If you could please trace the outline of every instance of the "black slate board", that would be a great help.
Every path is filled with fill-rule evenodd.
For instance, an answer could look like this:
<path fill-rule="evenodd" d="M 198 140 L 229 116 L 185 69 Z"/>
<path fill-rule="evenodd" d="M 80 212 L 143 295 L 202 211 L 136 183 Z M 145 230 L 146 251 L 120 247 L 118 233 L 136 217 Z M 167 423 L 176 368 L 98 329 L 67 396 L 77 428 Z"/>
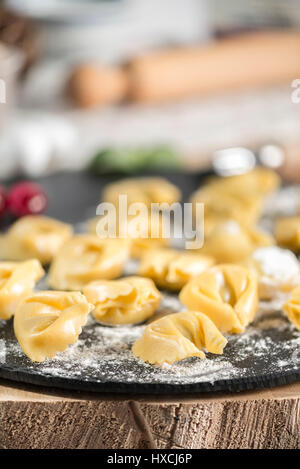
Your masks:
<path fill-rule="evenodd" d="M 97 323 L 91 318 L 82 333 L 78 343 L 53 359 L 40 364 L 33 363 L 25 357 L 18 345 L 13 333 L 12 321 L 0 321 L 0 377 L 19 382 L 78 391 L 156 394 L 199 393 L 223 391 L 232 392 L 264 388 L 290 383 L 300 379 L 300 334 L 286 319 L 281 310 L 258 318 L 245 334 L 230 337 L 223 356 L 213 356 L 208 354 L 206 360 L 193 358 L 162 369 L 148 365 L 134 358 L 130 351 L 131 344 L 141 332 L 143 326 L 120 328 L 109 328 Z M 93 215 L 103 184 L 108 178 L 98 178 L 85 174 L 74 173 L 51 176 L 40 181 L 48 190 L 50 197 L 49 215 L 74 223 Z M 183 189 L 185 199 L 198 185 L 203 176 L 198 175 L 170 174 L 170 179 Z M 174 295 L 165 293 L 162 308 L 168 313 L 180 308 Z"/>
<path fill-rule="evenodd" d="M 109 352 L 110 344 L 105 347 L 99 337 L 107 334 L 108 328 L 100 325 L 91 320 L 80 336 L 80 342 L 55 358 L 40 364 L 32 362 L 24 356 L 13 334 L 12 321 L 0 323 L 0 345 L 4 340 L 6 347 L 6 357 L 0 355 L 0 377 L 20 382 L 58 388 L 63 388 L 78 391 L 157 394 L 198 393 L 225 391 L 235 392 L 275 386 L 290 383 L 300 379 L 300 335 L 279 313 L 275 313 L 272 320 L 280 321 L 280 327 L 260 328 L 259 322 L 250 328 L 246 333 L 239 336 L 231 336 L 223 355 L 218 357 L 208 354 L 206 360 L 195 358 L 189 359 L 163 369 L 146 364 L 134 358 L 129 350 L 135 336 L 134 328 L 123 336 L 121 346 L 113 345 L 114 353 Z M 116 332 L 110 330 L 108 338 Z"/>

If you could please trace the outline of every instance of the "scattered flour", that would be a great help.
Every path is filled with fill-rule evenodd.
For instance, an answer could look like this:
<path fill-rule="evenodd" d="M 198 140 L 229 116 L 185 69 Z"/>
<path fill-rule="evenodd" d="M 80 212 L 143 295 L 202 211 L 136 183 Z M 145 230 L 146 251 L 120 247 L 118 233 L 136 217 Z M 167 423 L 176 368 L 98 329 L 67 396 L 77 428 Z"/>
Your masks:
<path fill-rule="evenodd" d="M 149 365 L 135 358 L 131 351 L 132 344 L 143 332 L 145 325 L 114 327 L 103 326 L 90 317 L 77 343 L 55 357 L 42 363 L 33 363 L 24 356 L 13 335 L 11 323 L 0 322 L 0 356 L 1 364 L 18 367 L 32 373 L 46 376 L 85 381 L 91 383 L 124 383 L 186 385 L 198 383 L 216 383 L 222 380 L 231 380 L 254 377 L 272 373 L 278 374 L 298 370 L 300 363 L 300 335 L 281 312 L 273 309 L 268 315 L 260 315 L 244 334 L 228 336 L 228 344 L 222 356 L 208 354 L 206 359 L 191 358 L 171 365 L 165 364 L 161 367 Z M 169 293 L 164 295 L 162 305 L 158 314 L 167 314 L 182 309 L 176 295 Z"/>
<path fill-rule="evenodd" d="M 4 339 L 0 339 L 0 363 L 5 363 L 6 359 L 6 345 Z"/>
<path fill-rule="evenodd" d="M 288 216 L 296 215 L 299 211 L 300 190 L 299 186 L 294 185 L 290 185 L 282 188 L 268 197 L 265 203 L 264 212 L 265 216 L 269 217 Z"/>

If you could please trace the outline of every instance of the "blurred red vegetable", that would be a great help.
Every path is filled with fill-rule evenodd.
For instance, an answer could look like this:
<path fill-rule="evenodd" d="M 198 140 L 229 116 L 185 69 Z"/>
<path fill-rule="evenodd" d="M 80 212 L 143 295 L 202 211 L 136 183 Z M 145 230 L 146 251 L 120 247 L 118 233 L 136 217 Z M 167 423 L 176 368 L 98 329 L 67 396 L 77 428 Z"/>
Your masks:
<path fill-rule="evenodd" d="M 44 190 L 41 186 L 37 184 L 32 182 L 25 181 L 13 185 L 9 191 L 8 196 L 8 207 L 11 213 L 16 216 L 19 217 L 26 215 L 43 213 L 47 207 L 48 203 L 48 198 Z"/>

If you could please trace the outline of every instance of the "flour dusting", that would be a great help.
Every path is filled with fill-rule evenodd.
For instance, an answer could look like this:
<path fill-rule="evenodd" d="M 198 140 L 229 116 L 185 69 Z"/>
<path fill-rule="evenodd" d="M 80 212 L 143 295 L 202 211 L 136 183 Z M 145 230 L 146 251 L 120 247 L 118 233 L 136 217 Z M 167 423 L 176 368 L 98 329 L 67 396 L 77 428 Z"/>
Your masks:
<path fill-rule="evenodd" d="M 227 336 L 228 343 L 223 355 L 218 356 L 207 353 L 206 359 L 190 358 L 171 365 L 165 364 L 161 367 L 149 365 L 134 357 L 131 351 L 132 344 L 143 332 L 145 325 L 112 327 L 101 325 L 91 315 L 77 343 L 55 357 L 42 363 L 32 363 L 22 352 L 13 335 L 12 322 L 0 321 L 0 355 L 1 365 L 20 369 L 32 374 L 54 379 L 59 377 L 72 382 L 76 390 L 76 380 L 101 386 L 101 390 L 105 390 L 105 384 L 110 385 L 111 383 L 152 385 L 169 384 L 174 392 L 177 385 L 192 385 L 204 383 L 214 386 L 225 380 L 249 379 L 264 375 L 286 373 L 300 369 L 300 334 L 287 320 L 282 312 L 275 309 L 271 301 L 268 314 L 260 314 L 244 334 Z M 162 304 L 156 316 L 172 313 L 183 309 L 176 294 L 164 293 Z"/>

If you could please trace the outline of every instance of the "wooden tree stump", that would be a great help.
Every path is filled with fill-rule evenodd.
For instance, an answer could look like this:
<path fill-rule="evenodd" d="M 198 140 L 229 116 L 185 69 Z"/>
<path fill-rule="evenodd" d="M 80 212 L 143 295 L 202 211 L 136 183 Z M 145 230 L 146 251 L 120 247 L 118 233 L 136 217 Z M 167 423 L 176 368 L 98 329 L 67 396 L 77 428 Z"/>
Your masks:
<path fill-rule="evenodd" d="M 87 394 L 52 391 L 35 387 L 17 387 L 8 382 L 0 381 L 0 448 L 39 448 L 43 449 L 74 448 L 140 449 L 149 448 L 167 449 L 182 448 L 188 449 L 209 448 L 221 449 L 238 448 L 300 448 L 300 383 L 270 390 L 226 395 L 189 396 L 185 395 L 168 397 L 158 396 L 136 396 Z"/>

